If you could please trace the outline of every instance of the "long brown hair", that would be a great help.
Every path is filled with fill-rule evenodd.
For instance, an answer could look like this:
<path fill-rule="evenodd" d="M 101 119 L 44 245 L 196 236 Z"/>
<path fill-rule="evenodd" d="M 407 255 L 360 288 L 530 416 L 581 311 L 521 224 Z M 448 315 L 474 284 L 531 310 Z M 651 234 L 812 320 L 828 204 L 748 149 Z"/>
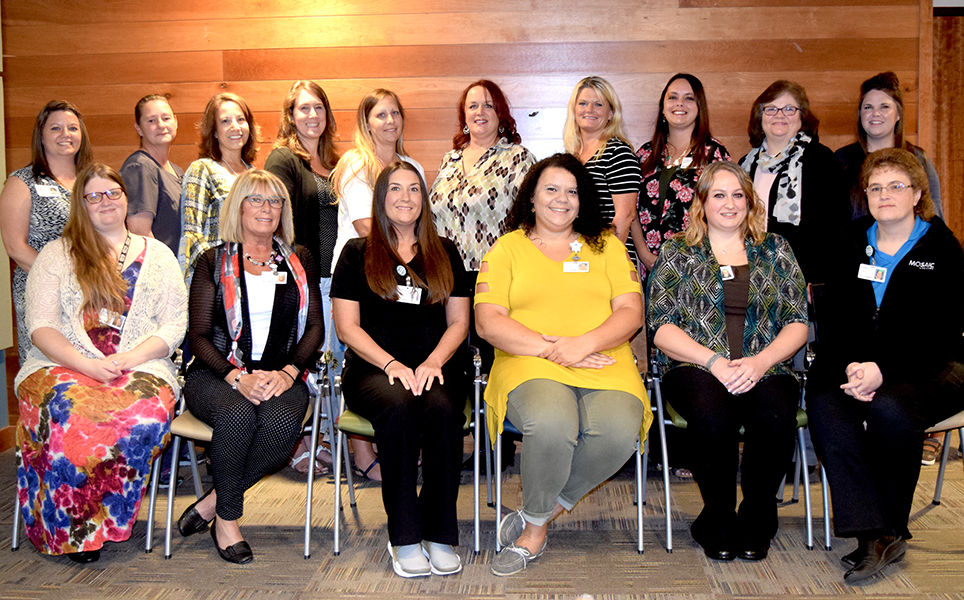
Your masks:
<path fill-rule="evenodd" d="M 413 165 L 403 161 L 395 161 L 382 170 L 375 183 L 372 213 L 372 227 L 367 237 L 365 256 L 365 275 L 369 287 L 382 298 L 392 301 L 398 300 L 395 272 L 398 265 L 404 266 L 414 285 L 428 289 L 428 304 L 445 303 L 454 289 L 454 275 L 449 257 L 435 229 L 427 188 L 423 179 Z M 387 215 L 385 203 L 391 176 L 399 170 L 407 170 L 415 173 L 420 183 L 422 208 L 415 229 L 417 252 L 421 254 L 426 276 L 424 281 L 413 272 L 397 252 L 398 238 L 395 229 Z"/>
<path fill-rule="evenodd" d="M 904 103 L 898 77 L 895 73 L 889 71 L 880 73 L 862 83 L 861 88 L 860 102 L 857 109 L 857 132 L 859 143 L 867 153 L 867 134 L 862 123 L 861 115 L 865 97 L 872 91 L 876 90 L 882 92 L 891 98 L 896 108 L 898 117 L 895 124 L 894 133 L 894 147 L 912 151 L 914 147 L 904 139 L 903 125 L 904 111 Z"/>
<path fill-rule="evenodd" d="M 67 241 L 75 274 L 80 285 L 84 300 L 81 309 L 85 326 L 97 321 L 97 313 L 103 308 L 123 314 L 128 286 L 117 270 L 117 261 L 107 240 L 94 228 L 83 196 L 86 184 L 96 177 L 113 181 L 126 194 L 126 188 L 120 175 L 109 166 L 101 163 L 92 163 L 78 174 L 71 196 L 70 213 L 63 232 L 63 237 Z"/>
<path fill-rule="evenodd" d="M 709 158 L 706 151 L 706 146 L 712 138 L 710 131 L 708 104 L 704 88 L 700 80 L 693 75 L 685 73 L 678 73 L 669 80 L 663 89 L 659 102 L 657 121 L 653 137 L 651 141 L 651 154 L 642 165 L 642 171 L 644 175 L 652 173 L 663 160 L 669 134 L 669 125 L 664 115 L 665 99 L 669 87 L 673 82 L 681 79 L 687 81 L 691 86 L 698 108 L 698 114 L 691 137 L 691 141 L 693 160 L 692 168 L 700 168 L 706 165 Z"/>
<path fill-rule="evenodd" d="M 212 97 L 206 105 L 199 128 L 201 138 L 199 144 L 199 159 L 207 158 L 217 161 L 222 160 L 222 155 L 219 142 L 216 137 L 218 111 L 223 103 L 232 102 L 239 106 L 249 126 L 249 138 L 241 150 L 241 159 L 248 164 L 252 164 L 256 158 L 260 136 L 260 130 L 255 123 L 253 113 L 246 102 L 236 94 L 230 93 L 221 93 Z"/>
<path fill-rule="evenodd" d="M 335 149 L 334 141 L 337 130 L 337 124 L 328 97 L 324 91 L 317 83 L 306 80 L 300 80 L 293 83 L 283 101 L 282 114 L 279 124 L 278 136 L 274 144 L 274 148 L 286 148 L 305 161 L 310 163 L 311 157 L 309 149 L 305 148 L 298 137 L 293 115 L 297 98 L 301 91 L 305 91 L 320 99 L 325 109 L 325 129 L 318 141 L 317 151 L 322 165 L 325 169 L 332 170 L 340 158 Z"/>
<path fill-rule="evenodd" d="M 72 113 L 78 119 L 81 135 L 80 145 L 74 157 L 75 168 L 79 171 L 88 166 L 93 161 L 93 152 L 88 133 L 82 116 L 77 107 L 67 100 L 50 100 L 41 110 L 36 119 L 32 135 L 31 150 L 31 164 L 34 177 L 46 176 L 54 178 L 46 159 L 43 143 L 43 131 L 50 116 L 55 112 L 63 111 Z"/>

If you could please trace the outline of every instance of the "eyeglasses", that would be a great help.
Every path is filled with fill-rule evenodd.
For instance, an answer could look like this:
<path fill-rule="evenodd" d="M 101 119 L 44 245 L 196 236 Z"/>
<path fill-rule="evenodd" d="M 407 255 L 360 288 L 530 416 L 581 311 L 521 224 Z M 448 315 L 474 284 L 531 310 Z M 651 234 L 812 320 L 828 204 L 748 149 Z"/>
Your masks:
<path fill-rule="evenodd" d="M 266 201 L 267 201 L 271 208 L 281 208 L 284 204 L 284 198 L 275 196 L 266 198 L 259 195 L 251 195 L 245 197 L 244 200 L 248 201 L 253 207 L 259 208 L 263 206 Z"/>
<path fill-rule="evenodd" d="M 791 117 L 801 110 L 799 107 L 788 105 L 781 108 L 773 106 L 767 106 L 763 108 L 763 114 L 771 117 L 776 116 L 778 112 L 782 112 L 787 117 Z"/>
<path fill-rule="evenodd" d="M 877 197 L 881 195 L 884 190 L 888 190 L 891 194 L 898 194 L 908 189 L 912 189 L 914 186 L 899 182 L 895 182 L 885 186 L 877 185 L 873 185 L 865 189 L 865 191 L 869 197 Z"/>
<path fill-rule="evenodd" d="M 83 195 L 84 199 L 90 204 L 98 204 L 102 202 L 105 197 L 111 200 L 118 200 L 122 198 L 124 194 L 123 190 L 120 188 L 114 188 L 101 192 L 93 192 Z"/>

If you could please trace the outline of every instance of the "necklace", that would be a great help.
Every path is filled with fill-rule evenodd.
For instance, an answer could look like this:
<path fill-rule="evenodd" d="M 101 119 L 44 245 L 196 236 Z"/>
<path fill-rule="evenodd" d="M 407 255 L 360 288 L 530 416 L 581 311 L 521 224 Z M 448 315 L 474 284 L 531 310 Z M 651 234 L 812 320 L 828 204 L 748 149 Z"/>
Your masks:
<path fill-rule="evenodd" d="M 264 261 L 260 261 L 251 257 L 249 253 L 244 253 L 244 258 L 254 265 L 261 267 L 271 267 L 276 264 L 277 252 L 274 250 L 272 250 L 268 259 Z"/>
<path fill-rule="evenodd" d="M 679 167 L 685 160 L 689 154 L 692 146 L 688 146 L 679 156 L 680 157 L 674 159 L 672 153 L 669 153 L 665 165 L 668 167 Z"/>
<path fill-rule="evenodd" d="M 123 271 L 123 265 L 126 259 L 131 241 L 131 235 L 128 231 L 125 242 L 119 255 L 118 262 L 118 271 L 121 272 Z"/>
<path fill-rule="evenodd" d="M 715 250 L 719 250 L 722 254 L 726 255 L 728 251 L 725 249 L 721 247 L 719 247 L 711 241 L 711 247 Z M 741 252 L 745 252 L 745 246 L 741 246 L 740 249 L 733 251 L 737 253 Z"/>
<path fill-rule="evenodd" d="M 221 163 L 229 172 L 237 178 L 238 174 L 230 165 L 227 161 L 228 160 L 222 158 Z"/>

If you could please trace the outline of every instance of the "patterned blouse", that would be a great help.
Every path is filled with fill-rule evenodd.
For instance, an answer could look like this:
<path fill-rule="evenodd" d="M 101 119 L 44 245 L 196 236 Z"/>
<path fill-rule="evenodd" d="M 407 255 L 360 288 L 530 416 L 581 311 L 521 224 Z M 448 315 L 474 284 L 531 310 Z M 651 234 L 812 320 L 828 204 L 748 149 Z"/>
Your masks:
<path fill-rule="evenodd" d="M 725 320 L 723 283 L 719 265 L 706 236 L 702 243 L 690 248 L 682 238 L 671 238 L 665 242 L 649 279 L 647 292 L 648 330 L 652 336 L 664 324 L 674 324 L 698 343 L 726 357 L 730 354 Z M 753 246 L 749 238 L 746 243 L 750 277 L 743 341 L 743 357 L 757 355 L 777 337 L 782 328 L 791 323 L 808 323 L 805 279 L 789 245 L 781 236 L 768 233 L 760 246 Z M 704 367 L 674 360 L 659 351 L 656 356 L 664 371 L 683 365 Z M 791 358 L 770 368 L 765 375 L 792 374 Z"/>
<path fill-rule="evenodd" d="M 616 216 L 613 196 L 627 193 L 638 194 L 640 190 L 641 169 L 639 160 L 634 156 L 631 146 L 615 137 L 607 141 L 606 146 L 601 156 L 592 158 L 584 165 L 593 177 L 599 199 L 599 209 L 604 223 L 608 226 Z M 632 237 L 628 236 L 625 244 L 633 264 L 637 265 L 637 256 Z"/>
<path fill-rule="evenodd" d="M 192 163 L 183 177 L 181 201 L 181 238 L 178 253 L 178 261 L 184 274 L 186 284 L 190 287 L 191 276 L 196 259 L 209 248 L 220 244 L 218 223 L 220 209 L 236 177 L 213 159 L 203 158 Z"/>
<path fill-rule="evenodd" d="M 439 234 L 456 242 L 466 270 L 478 271 L 483 257 L 495 241 L 505 233 L 505 219 L 524 176 L 536 161 L 534 156 L 523 146 L 501 140 L 486 151 L 474 166 L 462 164 L 462 150 L 451 150 L 444 156 L 430 194 L 431 204 Z"/>
<path fill-rule="evenodd" d="M 661 161 L 655 169 L 643 175 L 641 191 L 638 204 L 639 217 L 647 247 L 652 253 L 658 255 L 661 245 L 675 233 L 685 230 L 688 223 L 688 211 L 695 193 L 697 182 L 705 167 L 693 168 L 676 168 L 674 172 L 669 172 Z M 706 147 L 707 164 L 723 160 L 730 160 L 730 156 L 724 146 L 712 137 Z M 646 142 L 636 153 L 641 163 L 645 162 L 652 153 L 652 142 Z M 661 177 L 665 177 L 670 180 L 661 184 Z"/>

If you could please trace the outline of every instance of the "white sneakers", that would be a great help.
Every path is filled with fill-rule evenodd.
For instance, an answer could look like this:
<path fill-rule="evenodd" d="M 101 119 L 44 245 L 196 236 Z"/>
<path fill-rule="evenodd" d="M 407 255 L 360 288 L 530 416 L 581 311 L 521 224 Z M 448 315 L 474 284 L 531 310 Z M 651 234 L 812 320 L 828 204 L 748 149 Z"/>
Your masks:
<path fill-rule="evenodd" d="M 437 575 L 450 575 L 458 573 L 463 569 L 460 558 L 449 545 L 435 543 L 423 541 L 419 544 L 412 544 L 396 547 L 388 543 L 389 556 L 396 574 L 405 578 L 426 577 L 433 573 Z"/>

